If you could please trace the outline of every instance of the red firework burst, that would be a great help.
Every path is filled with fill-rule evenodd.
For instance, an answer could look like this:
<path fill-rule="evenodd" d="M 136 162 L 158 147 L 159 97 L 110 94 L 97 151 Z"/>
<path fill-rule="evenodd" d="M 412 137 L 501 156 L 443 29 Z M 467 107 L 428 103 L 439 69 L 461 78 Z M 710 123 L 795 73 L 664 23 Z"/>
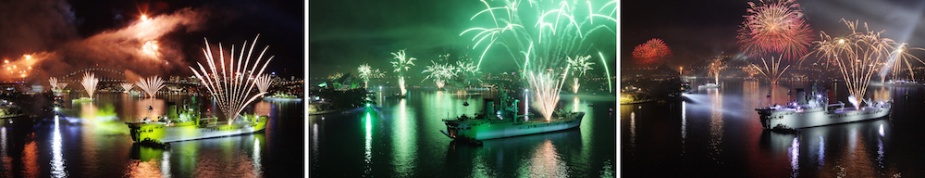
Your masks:
<path fill-rule="evenodd" d="M 632 54 L 636 60 L 638 64 L 647 65 L 655 63 L 671 55 L 672 53 L 668 46 L 667 46 L 665 42 L 658 38 L 654 38 L 644 43 L 636 46 Z"/>
<path fill-rule="evenodd" d="M 773 0 L 765 1 L 761 0 L 759 5 L 749 1 L 750 6 L 745 16 L 745 20 L 740 28 L 737 37 L 739 45 L 741 51 L 745 52 L 750 56 L 754 57 L 767 54 L 779 54 L 785 59 L 789 60 L 799 58 L 808 53 L 808 47 L 812 41 L 812 30 L 806 21 L 802 18 L 803 14 L 798 3 L 793 0 Z"/>

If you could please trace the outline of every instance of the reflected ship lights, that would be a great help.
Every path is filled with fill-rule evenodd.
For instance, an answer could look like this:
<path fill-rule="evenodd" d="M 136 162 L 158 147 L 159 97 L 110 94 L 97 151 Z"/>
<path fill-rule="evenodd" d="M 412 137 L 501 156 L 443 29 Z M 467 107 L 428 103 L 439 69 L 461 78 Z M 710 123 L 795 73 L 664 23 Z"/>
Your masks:
<path fill-rule="evenodd" d="M 367 111 L 365 118 L 364 116 L 365 126 L 365 156 L 366 168 L 364 171 L 364 175 L 369 175 L 371 171 L 371 167 L 368 165 L 371 165 L 371 159 L 372 127 L 372 119 L 371 114 Z"/>
<path fill-rule="evenodd" d="M 52 177 L 67 177 L 66 167 L 64 163 L 63 155 L 61 150 L 62 145 L 61 144 L 62 139 L 60 133 L 59 118 L 56 114 L 54 117 L 55 124 L 54 122 L 54 128 L 51 145 L 52 145 L 52 155 L 53 157 L 51 161 L 51 171 Z"/>

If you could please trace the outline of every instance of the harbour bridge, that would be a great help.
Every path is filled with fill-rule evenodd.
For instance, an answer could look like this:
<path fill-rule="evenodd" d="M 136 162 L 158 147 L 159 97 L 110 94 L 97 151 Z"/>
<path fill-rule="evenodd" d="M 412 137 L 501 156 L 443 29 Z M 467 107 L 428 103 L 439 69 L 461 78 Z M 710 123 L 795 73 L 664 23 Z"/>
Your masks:
<path fill-rule="evenodd" d="M 85 73 L 90 73 L 94 74 L 94 77 L 98 78 L 101 84 L 108 83 L 123 83 L 127 82 L 125 73 L 121 71 L 112 69 L 104 68 L 85 68 L 60 76 L 55 76 L 59 82 L 76 83 L 80 83 Z M 169 80 L 171 76 L 161 76 L 165 83 L 165 85 L 180 86 L 198 86 L 199 84 L 197 80 L 188 79 L 182 80 Z M 149 76 L 138 76 L 141 77 L 151 77 Z M 130 81 L 133 83 L 136 81 Z"/>

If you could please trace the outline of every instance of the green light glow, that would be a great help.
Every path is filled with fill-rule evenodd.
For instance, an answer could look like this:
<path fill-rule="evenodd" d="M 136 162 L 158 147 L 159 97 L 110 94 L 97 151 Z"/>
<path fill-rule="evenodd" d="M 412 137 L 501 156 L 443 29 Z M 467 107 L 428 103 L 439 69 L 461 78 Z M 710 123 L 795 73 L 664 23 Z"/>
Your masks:
<path fill-rule="evenodd" d="M 494 47 L 500 47 L 512 56 L 518 68 L 522 68 L 524 74 L 528 65 L 536 69 L 557 68 L 565 57 L 580 56 L 594 49 L 594 43 L 587 41 L 586 37 L 598 31 L 608 31 L 612 34 L 617 34 L 612 28 L 616 23 L 616 1 L 608 1 L 598 9 L 594 9 L 594 5 L 589 1 L 585 7 L 574 1 L 551 1 L 541 0 L 525 2 L 516 0 L 498 1 L 482 1 L 486 8 L 478 12 L 469 19 L 474 22 L 489 19 L 492 23 L 475 24 L 474 27 L 465 30 L 459 35 L 474 34 L 470 41 L 474 41 L 473 49 L 484 48 L 479 58 L 478 66 L 480 67 L 485 58 L 491 56 L 486 54 Z M 604 21 L 594 21 L 595 18 L 600 18 Z"/>
<path fill-rule="evenodd" d="M 396 175 L 407 175 L 412 172 L 414 167 L 413 163 L 416 158 L 417 147 L 412 144 L 417 143 L 417 139 L 416 135 L 417 131 L 416 127 L 417 123 L 413 116 L 412 109 L 408 108 L 408 101 L 405 99 L 400 99 L 395 114 L 392 118 L 393 122 L 392 148 L 394 157 L 393 163 L 395 163 L 394 170 Z"/>
<path fill-rule="evenodd" d="M 406 50 L 401 50 L 397 52 L 392 52 L 391 54 L 395 60 L 390 62 L 395 70 L 393 71 L 398 73 L 399 80 L 399 84 L 401 95 L 406 95 L 407 91 L 405 87 L 404 72 L 409 70 L 411 66 L 416 65 L 412 62 L 417 59 L 413 57 L 407 57 L 405 51 Z"/>
<path fill-rule="evenodd" d="M 372 131 L 372 118 L 370 112 L 367 110 L 366 114 L 364 118 L 365 122 L 365 160 L 367 168 L 366 173 L 368 174 L 370 170 L 368 169 L 370 169 L 369 165 L 371 165 L 371 153 Z"/>

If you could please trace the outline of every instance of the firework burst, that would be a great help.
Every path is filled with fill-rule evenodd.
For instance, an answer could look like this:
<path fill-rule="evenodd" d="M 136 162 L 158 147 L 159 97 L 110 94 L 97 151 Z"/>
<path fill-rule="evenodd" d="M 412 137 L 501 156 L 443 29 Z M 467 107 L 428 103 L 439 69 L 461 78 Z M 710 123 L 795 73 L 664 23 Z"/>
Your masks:
<path fill-rule="evenodd" d="M 714 77 L 714 84 L 720 85 L 719 84 L 719 82 L 720 72 L 727 67 L 725 61 L 723 60 L 725 56 L 719 55 L 720 56 L 716 56 L 711 59 L 710 60 L 708 75 Z"/>
<path fill-rule="evenodd" d="M 426 69 L 421 73 L 430 73 L 424 79 L 433 79 L 438 88 L 443 88 L 446 80 L 455 77 L 457 72 L 455 67 L 448 64 L 438 64 L 431 60 L 432 65 L 426 67 Z"/>
<path fill-rule="evenodd" d="M 83 87 L 84 87 L 88 94 L 91 99 L 93 98 L 93 95 L 96 89 L 97 83 L 98 85 L 99 79 L 95 77 L 93 73 L 91 73 L 87 72 L 83 77 L 81 83 Z"/>
<path fill-rule="evenodd" d="M 396 69 L 393 71 L 398 73 L 400 89 L 401 95 L 406 95 L 407 91 L 405 87 L 404 72 L 408 71 L 412 65 L 413 67 L 414 65 L 413 61 L 417 59 L 413 57 L 406 57 L 405 50 L 399 50 L 401 51 L 391 53 L 393 56 L 394 61 L 389 62 L 394 66 L 392 67 Z"/>
<path fill-rule="evenodd" d="M 269 46 L 265 47 L 256 58 L 252 58 L 252 53 L 259 35 L 254 40 L 249 49 L 247 49 L 247 41 L 242 45 L 238 56 L 234 56 L 234 45 L 228 58 L 232 61 L 226 65 L 224 52 L 221 43 L 219 45 L 219 59 L 216 60 L 206 38 L 203 53 L 207 59 L 208 71 L 201 63 L 197 63 L 200 70 L 196 70 L 192 65 L 190 68 L 203 85 L 211 94 L 213 101 L 216 102 L 224 116 L 229 120 L 229 125 L 233 122 L 246 106 L 265 93 L 258 93 L 252 92 L 255 85 L 249 82 L 247 75 L 262 74 L 267 65 L 275 56 L 271 56 L 264 61 L 264 55 Z M 216 67 L 216 61 L 220 61 L 220 66 Z M 246 56 L 243 52 L 247 51 Z M 234 59 L 238 59 L 236 63 Z"/>
<path fill-rule="evenodd" d="M 771 57 L 770 63 L 762 57 L 763 67 L 755 64 L 750 64 L 749 67 L 761 74 L 771 82 L 771 84 L 776 84 L 784 73 L 791 66 L 786 65 L 781 68 L 781 63 L 782 59 L 781 57 L 775 58 Z"/>
<path fill-rule="evenodd" d="M 51 77 L 49 80 L 50 86 L 53 91 L 57 89 L 58 84 L 58 80 L 54 77 Z"/>
<path fill-rule="evenodd" d="M 259 92 L 262 93 L 267 93 L 268 90 L 272 83 L 272 78 L 267 74 L 262 74 L 260 75 L 256 76 L 254 80 Z"/>
<path fill-rule="evenodd" d="M 147 93 L 148 97 L 153 98 L 154 98 L 159 90 L 164 87 L 164 82 L 161 78 L 157 76 L 155 76 L 148 78 L 144 78 L 135 83 L 137 84 L 136 85 Z"/>
<path fill-rule="evenodd" d="M 837 67 L 838 72 L 842 75 L 849 94 L 849 101 L 858 109 L 861 105 L 865 94 L 872 77 L 890 60 L 895 56 L 902 56 L 904 45 L 899 45 L 891 39 L 881 37 L 882 32 L 873 32 L 864 23 L 864 31 L 858 31 L 858 21 L 853 22 L 841 19 L 852 33 L 843 37 L 833 37 L 824 32 L 820 34 L 821 40 L 814 43 L 818 46 L 813 52 L 818 58 L 826 63 Z"/>
<path fill-rule="evenodd" d="M 456 68 L 457 76 L 459 76 L 463 78 L 463 80 L 468 84 L 466 85 L 471 85 L 471 81 L 476 81 L 481 82 L 481 80 L 477 78 L 481 70 L 471 61 L 456 61 L 455 70 Z"/>
<path fill-rule="evenodd" d="M 125 82 L 127 83 L 122 83 L 121 86 L 123 88 L 123 92 L 126 93 L 127 93 L 135 86 L 131 83 Z"/>
<path fill-rule="evenodd" d="M 359 67 L 358 68 L 359 73 L 358 73 L 360 78 L 363 79 L 364 83 L 364 88 L 368 88 L 368 84 L 369 78 L 370 78 L 374 75 L 373 71 L 374 72 L 368 64 L 364 64 Z"/>
<path fill-rule="evenodd" d="M 585 39 L 604 39 L 608 37 L 602 36 L 589 37 L 593 35 L 615 35 L 617 0 L 603 1 L 559 1 L 547 0 L 525 1 L 518 0 L 490 1 L 482 1 L 486 8 L 472 16 L 469 20 L 489 20 L 490 23 L 483 23 L 463 31 L 459 35 L 475 34 L 471 40 L 475 43 L 472 49 L 481 49 L 481 54 L 475 66 L 480 67 L 484 59 L 491 49 L 499 49 L 511 56 L 495 58 L 511 58 L 520 71 L 530 88 L 552 88 L 548 83 L 557 83 L 546 81 L 560 74 L 529 74 L 534 72 L 563 67 L 567 57 L 587 55 L 593 51 L 597 51 L 592 42 Z M 541 111 L 548 120 L 559 97 L 558 92 L 561 88 L 561 81 L 555 92 L 535 95 L 538 102 L 547 102 Z M 562 73 L 563 77 L 568 73 Z"/>
<path fill-rule="evenodd" d="M 534 95 L 534 100 L 533 105 L 534 109 L 538 109 L 545 119 L 550 120 L 558 102 L 560 97 L 559 93 L 564 82 L 567 74 L 571 66 L 568 66 L 561 76 L 550 72 L 529 72 L 530 77 L 528 81 L 532 87 Z"/>
<path fill-rule="evenodd" d="M 745 20 L 740 27 L 739 32 L 737 36 L 740 50 L 744 51 L 753 57 L 774 53 L 779 54 L 785 59 L 790 60 L 800 58 L 808 52 L 808 47 L 812 41 L 812 30 L 806 21 L 802 18 L 803 14 L 798 3 L 793 0 L 770 0 L 766 1 L 762 0 L 760 5 L 748 1 L 749 7 Z"/>
<path fill-rule="evenodd" d="M 590 54 L 588 56 L 572 58 L 571 57 L 567 58 L 567 61 L 570 67 L 574 67 L 575 69 L 573 73 L 574 78 L 573 79 L 574 83 L 573 81 L 572 87 L 573 93 L 577 93 L 578 90 L 580 85 L 578 81 L 579 77 L 583 76 L 586 72 L 587 71 L 592 69 L 590 66 L 594 64 L 594 63 L 587 60 L 591 58 Z"/>
<path fill-rule="evenodd" d="M 907 43 L 902 43 L 893 51 L 894 53 L 887 62 L 880 72 L 881 82 L 885 81 L 888 74 L 892 75 L 894 79 L 898 79 L 904 69 L 908 71 L 913 82 L 915 79 L 914 73 L 912 69 L 911 60 L 914 60 L 919 62 L 925 64 L 925 62 L 907 52 L 911 50 L 925 50 L 925 49 L 921 48 L 913 48 L 907 49 Z"/>
<path fill-rule="evenodd" d="M 672 53 L 670 49 L 667 45 L 663 40 L 657 38 L 653 38 L 645 43 L 639 45 L 635 47 L 632 54 L 634 59 L 636 59 L 638 64 L 647 65 L 654 64 L 671 55 Z"/>
<path fill-rule="evenodd" d="M 584 55 L 593 50 L 593 43 L 585 41 L 589 36 L 602 32 L 608 32 L 615 35 L 616 13 L 617 1 L 556 1 L 548 0 L 526 1 L 517 0 L 497 1 L 486 1 L 482 1 L 486 8 L 471 16 L 470 21 L 485 20 L 491 23 L 481 23 L 477 26 L 463 31 L 460 35 L 475 34 L 472 39 L 474 43 L 473 49 L 482 48 L 481 54 L 475 66 L 480 67 L 484 59 L 491 49 L 501 49 L 507 52 L 524 74 L 529 70 L 541 70 L 560 67 L 566 57 Z"/>

